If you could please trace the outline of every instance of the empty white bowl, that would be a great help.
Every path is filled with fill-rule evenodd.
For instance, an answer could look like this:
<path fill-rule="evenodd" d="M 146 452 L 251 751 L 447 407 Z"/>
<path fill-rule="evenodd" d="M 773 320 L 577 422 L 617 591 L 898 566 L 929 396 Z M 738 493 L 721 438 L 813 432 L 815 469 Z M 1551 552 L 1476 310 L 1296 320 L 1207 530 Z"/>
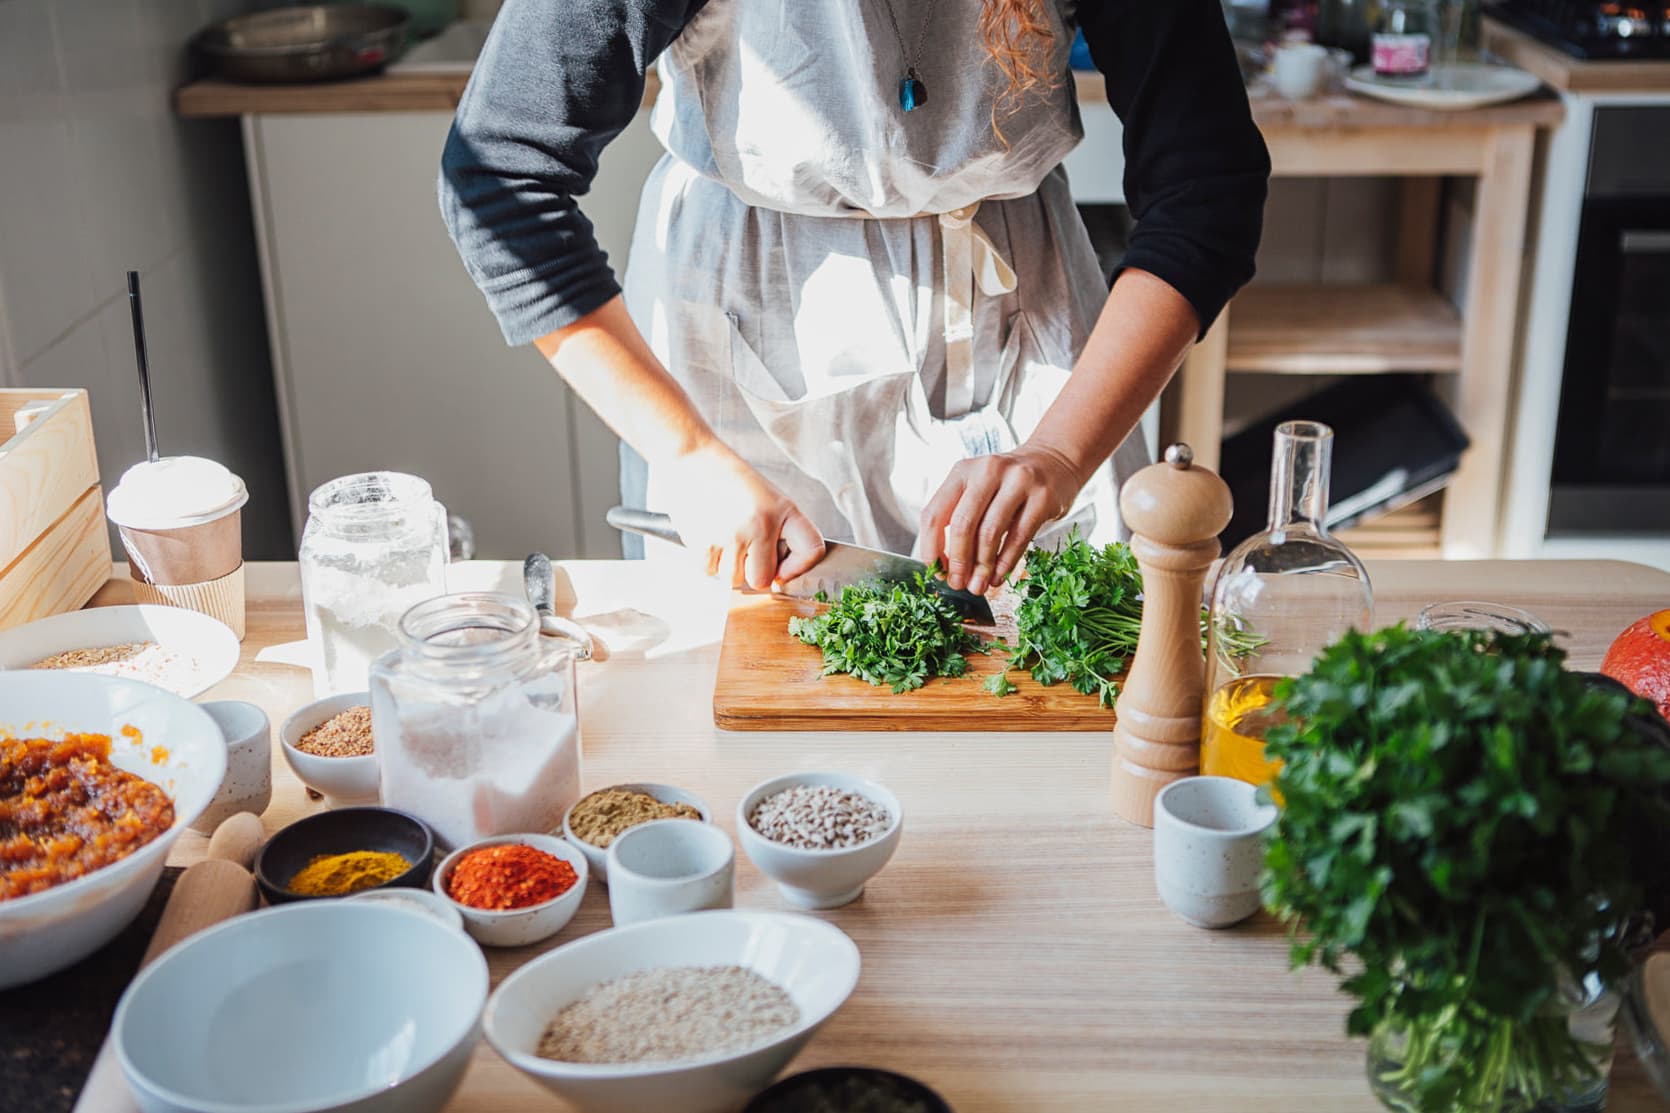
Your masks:
<path fill-rule="evenodd" d="M 551 937 L 565 927 L 578 911 L 588 883 L 589 867 L 581 851 L 560 837 L 538 834 L 515 834 L 488 838 L 459 848 L 446 857 L 435 871 L 431 883 L 434 891 L 459 913 L 470 936 L 485 945 L 507 947 L 528 945 Z M 525 908 L 500 911 L 478 909 L 455 900 L 448 895 L 447 886 L 454 868 L 466 853 L 480 848 L 507 844 L 521 844 L 549 853 L 569 863 L 576 872 L 577 882 L 555 899 Z"/>
<path fill-rule="evenodd" d="M 785 775 L 762 782 L 744 796 L 738 806 L 736 821 L 739 840 L 746 854 L 757 868 L 777 883 L 785 900 L 798 908 L 829 909 L 846 905 L 861 895 L 865 884 L 887 864 L 898 846 L 902 832 L 902 807 L 895 795 L 876 782 L 850 774 L 830 772 L 810 772 Z M 822 850 L 796 848 L 772 841 L 753 828 L 749 818 L 759 801 L 791 786 L 831 786 L 862 795 L 886 808 L 893 821 L 882 835 L 856 847 Z"/>
<path fill-rule="evenodd" d="M 706 1113 L 736 1110 L 777 1075 L 845 1001 L 857 983 L 861 960 L 856 945 L 836 927 L 808 917 L 790 914 L 723 910 L 660 919 L 598 933 L 556 948 L 507 977 L 489 1001 L 483 1023 L 489 1041 L 508 1062 L 586 1113 L 644 1113 L 654 1110 Z M 582 1064 L 542 1059 L 535 1053 L 542 1035 L 555 1014 L 602 982 L 655 968 L 732 965 L 747 967 L 784 988 L 801 1012 L 798 1024 L 758 1047 L 673 1063 Z"/>
<path fill-rule="evenodd" d="M 403 887 L 373 889 L 349 895 L 348 900 L 373 902 L 401 909 L 419 915 L 424 915 L 456 931 L 465 932 L 463 920 L 455 902 L 430 890 Z"/>
<path fill-rule="evenodd" d="M 0 990 L 33 981 L 70 965 L 109 941 L 138 914 L 151 893 L 178 834 L 193 822 L 216 795 L 226 770 L 227 747 L 219 728 L 203 709 L 160 688 L 133 680 L 61 672 L 24 671 L 0 673 L 0 728 L 18 737 L 59 737 L 66 733 L 97 733 L 111 737 L 111 764 L 159 785 L 174 801 L 174 826 L 127 857 L 84 876 L 34 894 L 0 902 Z M 136 738 L 120 733 L 125 725 L 138 729 Z"/>
<path fill-rule="evenodd" d="M 570 817 L 574 809 L 589 796 L 611 789 L 644 793 L 663 803 L 683 803 L 693 807 L 701 814 L 701 823 L 710 824 L 712 819 L 709 809 L 699 797 L 676 786 L 657 783 L 627 783 L 608 786 L 587 794 L 565 811 L 563 821 L 564 836 L 585 854 L 594 878 L 601 883 L 607 884 L 608 870 L 608 848 L 588 843 L 574 833 L 570 824 Z"/>
<path fill-rule="evenodd" d="M 652 821 L 626 830 L 612 842 L 607 855 L 615 880 L 609 892 L 612 922 L 618 927 L 649 919 L 703 910 L 731 908 L 734 894 L 734 847 L 728 834 L 713 825 L 675 819 Z"/>
<path fill-rule="evenodd" d="M 342 900 L 290 904 L 239 917 L 186 939 L 146 968 L 125 992 L 115 1014 L 110 1041 L 143 1113 L 434 1113 L 445 1105 L 461 1081 L 480 1033 L 480 1012 L 488 990 L 488 970 L 480 950 L 466 936 L 432 920 L 371 902 Z"/>
<path fill-rule="evenodd" d="M 295 748 L 304 734 L 350 708 L 370 705 L 369 693 L 365 691 L 339 694 L 309 703 L 291 715 L 281 727 L 280 738 L 284 757 L 297 777 L 307 786 L 324 795 L 329 808 L 380 804 L 380 775 L 377 754 L 343 757 L 324 757 L 307 753 Z"/>

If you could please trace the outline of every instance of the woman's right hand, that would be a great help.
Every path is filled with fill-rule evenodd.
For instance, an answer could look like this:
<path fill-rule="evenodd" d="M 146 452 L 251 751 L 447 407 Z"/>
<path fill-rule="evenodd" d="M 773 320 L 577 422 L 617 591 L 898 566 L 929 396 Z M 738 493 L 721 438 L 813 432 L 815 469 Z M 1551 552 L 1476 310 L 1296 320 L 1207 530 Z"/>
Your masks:
<path fill-rule="evenodd" d="M 685 545 L 708 574 L 761 591 L 778 582 L 787 582 L 812 568 L 823 556 L 826 549 L 819 531 L 794 503 L 729 448 L 715 441 L 676 457 L 657 468 L 656 485 L 667 494 L 667 509 Z M 786 544 L 786 554 L 779 563 L 779 540 Z"/>

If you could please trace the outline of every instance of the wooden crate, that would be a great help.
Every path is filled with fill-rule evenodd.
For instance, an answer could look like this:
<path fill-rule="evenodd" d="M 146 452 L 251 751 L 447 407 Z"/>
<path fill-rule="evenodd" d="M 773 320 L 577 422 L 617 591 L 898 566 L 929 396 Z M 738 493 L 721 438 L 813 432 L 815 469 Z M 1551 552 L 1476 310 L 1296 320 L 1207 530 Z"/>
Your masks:
<path fill-rule="evenodd" d="M 0 630 L 83 606 L 110 577 L 111 559 L 88 398 L 85 390 L 46 390 L 0 389 L 0 434 L 12 434 L 0 447 Z"/>

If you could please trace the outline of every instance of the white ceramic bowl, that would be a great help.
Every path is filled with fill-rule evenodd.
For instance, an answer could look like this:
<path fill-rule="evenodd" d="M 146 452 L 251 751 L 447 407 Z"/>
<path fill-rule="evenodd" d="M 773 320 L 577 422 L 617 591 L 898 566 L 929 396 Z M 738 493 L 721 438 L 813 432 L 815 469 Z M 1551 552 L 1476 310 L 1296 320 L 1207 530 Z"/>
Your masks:
<path fill-rule="evenodd" d="M 639 825 L 624 832 L 613 841 L 607 854 L 614 879 L 609 895 L 611 918 L 616 927 L 650 919 L 704 910 L 732 908 L 734 895 L 735 851 L 730 835 L 715 826 L 678 819 L 662 819 Z"/>
<path fill-rule="evenodd" d="M 645 1113 L 656 1110 L 705 1113 L 736 1110 L 777 1075 L 845 1001 L 857 983 L 861 963 L 857 946 L 838 928 L 809 917 L 792 914 L 721 910 L 660 919 L 594 934 L 552 950 L 509 976 L 491 997 L 483 1019 L 488 1040 L 507 1061 L 585 1113 Z M 645 970 L 672 967 L 743 965 L 780 985 L 801 1011 L 799 1024 L 761 1046 L 670 1064 L 581 1064 L 542 1059 L 534 1052 L 552 1016 L 599 983 Z"/>
<path fill-rule="evenodd" d="M 707 805 L 697 796 L 676 786 L 657 783 L 625 783 L 603 787 L 587 794 L 565 811 L 563 819 L 563 835 L 584 853 L 591 868 L 592 876 L 601 883 L 607 884 L 608 848 L 600 848 L 580 838 L 574 833 L 570 824 L 570 815 L 580 802 L 594 793 L 614 789 L 644 793 L 663 803 L 684 803 L 696 808 L 700 814 L 702 823 L 712 824 L 712 817 Z"/>
<path fill-rule="evenodd" d="M 370 890 L 353 894 L 343 899 L 372 902 L 394 907 L 428 917 L 456 931 L 465 932 L 462 917 L 455 903 L 449 899 L 429 890 L 404 887 L 390 887 Z"/>
<path fill-rule="evenodd" d="M 739 840 L 747 856 L 759 870 L 777 883 L 785 900 L 798 908 L 829 909 L 848 904 L 862 894 L 864 885 L 888 863 L 897 848 L 902 834 L 902 807 L 895 795 L 878 783 L 852 774 L 829 772 L 810 772 L 785 775 L 760 783 L 740 800 L 736 820 Z M 784 789 L 800 785 L 812 786 L 827 785 L 863 795 L 887 808 L 893 820 L 885 833 L 857 847 L 823 850 L 801 849 L 772 841 L 755 830 L 748 819 L 759 801 Z"/>
<path fill-rule="evenodd" d="M 25 670 L 37 661 L 77 648 L 99 648 L 132 643 L 152 642 L 189 660 L 192 666 L 183 668 L 168 690 L 184 698 L 196 697 L 228 676 L 239 662 L 240 648 L 236 634 L 223 623 L 207 615 L 177 607 L 149 604 L 91 608 L 54 615 L 0 633 L 0 670 Z"/>
<path fill-rule="evenodd" d="M 152 891 L 178 834 L 195 820 L 218 792 L 226 767 L 226 747 L 219 728 L 201 708 L 152 685 L 123 679 L 58 672 L 0 672 L 0 733 L 20 737 L 57 737 L 66 733 L 91 732 L 110 736 L 113 765 L 158 784 L 174 800 L 174 827 L 124 859 L 44 892 L 0 902 L 0 990 L 32 981 L 72 964 L 110 940 L 139 913 Z M 131 740 L 120 733 L 124 726 L 136 727 L 140 736 Z"/>
<path fill-rule="evenodd" d="M 307 704 L 287 718 L 281 729 L 280 738 L 284 757 L 295 774 L 304 784 L 325 796 L 329 808 L 380 804 L 380 775 L 377 754 L 345 757 L 324 757 L 307 753 L 295 748 L 304 734 L 350 708 L 370 705 L 369 693 L 364 691 L 331 696 Z"/>
<path fill-rule="evenodd" d="M 480 1035 L 480 1012 L 488 990 L 488 969 L 479 949 L 465 935 L 424 917 L 371 902 L 340 900 L 290 904 L 235 918 L 183 941 L 147 967 L 124 993 L 113 1020 L 110 1041 L 143 1113 L 433 1113 L 443 1107 L 457 1088 Z"/>
<path fill-rule="evenodd" d="M 434 891 L 459 913 L 470 936 L 484 945 L 504 947 L 522 946 L 548 939 L 565 927 L 578 911 L 587 886 L 589 869 L 585 856 L 574 846 L 557 836 L 537 834 L 515 834 L 489 838 L 461 847 L 448 855 L 434 872 L 431 882 Z M 475 908 L 452 899 L 446 891 L 454 867 L 464 854 L 479 848 L 505 844 L 522 844 L 547 852 L 566 861 L 574 868 L 578 879 L 574 885 L 553 900 L 521 909 L 494 911 Z"/>

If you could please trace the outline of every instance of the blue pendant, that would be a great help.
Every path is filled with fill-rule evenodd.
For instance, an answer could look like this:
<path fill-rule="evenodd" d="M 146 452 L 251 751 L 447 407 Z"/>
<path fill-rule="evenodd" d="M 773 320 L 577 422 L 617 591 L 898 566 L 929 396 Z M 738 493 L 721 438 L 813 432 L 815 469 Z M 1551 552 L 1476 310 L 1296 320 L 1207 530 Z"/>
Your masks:
<path fill-rule="evenodd" d="M 926 103 L 927 95 L 925 84 L 914 75 L 914 70 L 901 80 L 899 90 L 899 99 L 902 109 L 907 113 Z"/>

